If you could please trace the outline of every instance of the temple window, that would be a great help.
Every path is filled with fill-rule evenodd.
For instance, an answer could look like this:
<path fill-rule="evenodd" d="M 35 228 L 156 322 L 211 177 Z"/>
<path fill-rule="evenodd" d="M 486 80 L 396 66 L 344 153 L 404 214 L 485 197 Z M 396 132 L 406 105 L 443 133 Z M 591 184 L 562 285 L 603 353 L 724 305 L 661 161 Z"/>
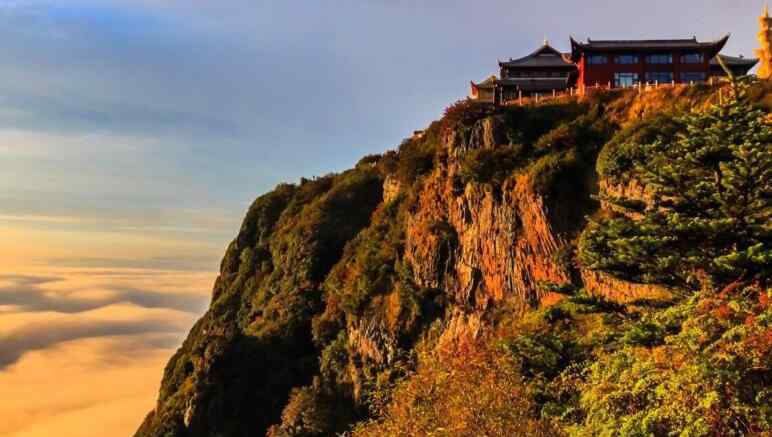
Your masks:
<path fill-rule="evenodd" d="M 646 56 L 646 64 L 672 64 L 672 54 L 654 54 Z"/>
<path fill-rule="evenodd" d="M 702 63 L 704 62 L 704 58 L 702 54 L 700 53 L 689 53 L 681 56 L 681 63 L 693 64 L 698 63 Z"/>
<path fill-rule="evenodd" d="M 602 55 L 591 55 L 587 57 L 587 63 L 591 65 L 593 65 L 606 64 L 608 61 L 607 57 Z"/>
<path fill-rule="evenodd" d="M 614 87 L 628 87 L 636 85 L 638 83 L 639 77 L 637 73 L 614 73 Z"/>
<path fill-rule="evenodd" d="M 646 81 L 649 83 L 667 83 L 673 81 L 673 72 L 646 72 Z"/>
<path fill-rule="evenodd" d="M 615 61 L 613 61 L 617 64 L 621 64 L 625 65 L 636 64 L 639 62 L 639 57 L 635 55 L 620 55 L 615 57 Z"/>

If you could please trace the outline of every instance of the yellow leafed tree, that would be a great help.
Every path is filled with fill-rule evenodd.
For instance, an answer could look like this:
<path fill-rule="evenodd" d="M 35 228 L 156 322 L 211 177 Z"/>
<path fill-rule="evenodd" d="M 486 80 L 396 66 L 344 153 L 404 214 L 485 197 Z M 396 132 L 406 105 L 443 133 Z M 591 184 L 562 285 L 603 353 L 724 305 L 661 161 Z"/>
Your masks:
<path fill-rule="evenodd" d="M 761 29 L 758 35 L 758 39 L 761 47 L 755 51 L 759 58 L 760 64 L 757 74 L 758 77 L 764 79 L 768 79 L 772 77 L 772 19 L 769 15 L 768 6 L 766 4 L 762 15 L 759 19 Z"/>

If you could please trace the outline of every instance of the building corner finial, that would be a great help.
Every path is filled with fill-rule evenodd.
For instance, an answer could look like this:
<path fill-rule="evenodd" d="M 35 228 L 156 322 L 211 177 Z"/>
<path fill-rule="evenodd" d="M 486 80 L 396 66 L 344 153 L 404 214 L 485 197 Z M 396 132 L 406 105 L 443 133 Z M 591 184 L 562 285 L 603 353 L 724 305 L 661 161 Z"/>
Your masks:
<path fill-rule="evenodd" d="M 769 18 L 769 10 L 768 5 L 769 7 L 769 2 L 767 1 L 765 1 L 763 12 L 764 19 L 765 18 Z"/>
<path fill-rule="evenodd" d="M 546 46 L 550 45 L 549 44 L 549 41 L 547 37 L 545 37 L 543 41 L 543 45 Z"/>

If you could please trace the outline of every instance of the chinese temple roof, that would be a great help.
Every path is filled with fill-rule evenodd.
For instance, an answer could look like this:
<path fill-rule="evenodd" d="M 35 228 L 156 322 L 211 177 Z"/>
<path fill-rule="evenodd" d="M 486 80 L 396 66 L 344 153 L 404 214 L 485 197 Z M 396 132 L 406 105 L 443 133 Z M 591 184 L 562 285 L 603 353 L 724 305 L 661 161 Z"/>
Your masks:
<path fill-rule="evenodd" d="M 585 43 L 576 41 L 573 37 L 570 38 L 572 49 L 571 59 L 576 62 L 581 57 L 581 53 L 587 51 L 622 51 L 629 50 L 650 52 L 661 50 L 708 50 L 711 58 L 718 54 L 731 36 L 728 34 L 720 39 L 708 42 L 703 42 L 699 41 L 694 37 L 690 39 L 667 39 L 645 40 L 596 40 L 588 39 Z"/>
<path fill-rule="evenodd" d="M 721 57 L 725 64 L 729 66 L 747 66 L 752 68 L 759 60 L 755 58 L 749 58 L 728 56 L 728 55 L 719 54 L 718 57 Z M 718 66 L 719 64 L 716 58 L 712 58 L 710 62 L 710 66 Z"/>
<path fill-rule="evenodd" d="M 484 89 L 490 89 L 494 88 L 498 81 L 497 77 L 495 76 L 490 76 L 490 77 L 478 83 L 472 82 L 472 86 L 477 88 Z"/>
<path fill-rule="evenodd" d="M 511 59 L 507 61 L 500 61 L 499 65 L 503 67 L 545 68 L 546 67 L 552 68 L 557 67 L 574 68 L 573 63 L 562 53 L 555 49 L 546 42 L 545 44 L 530 54 L 524 57 L 516 59 Z"/>

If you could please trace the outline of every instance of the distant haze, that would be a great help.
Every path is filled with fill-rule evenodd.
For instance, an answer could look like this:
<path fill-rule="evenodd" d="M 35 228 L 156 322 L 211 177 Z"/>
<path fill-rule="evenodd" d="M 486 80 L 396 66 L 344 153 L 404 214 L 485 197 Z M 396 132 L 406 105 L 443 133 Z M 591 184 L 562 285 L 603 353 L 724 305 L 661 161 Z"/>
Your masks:
<path fill-rule="evenodd" d="M 218 0 L 0 0 L 0 257 L 0 419 L 0 436 L 57 436 L 129 435 L 153 404 L 165 361 L 205 306 L 220 257 L 251 200 L 280 182 L 346 169 L 364 155 L 394 148 L 402 139 L 440 116 L 444 107 L 467 94 L 470 80 L 479 80 L 497 72 L 497 59 L 524 56 L 547 39 L 558 49 L 567 50 L 569 34 L 581 39 L 697 37 L 708 41 L 732 33 L 724 54 L 752 56 L 762 2 L 739 0 L 564 1 L 354 0 Z"/>

